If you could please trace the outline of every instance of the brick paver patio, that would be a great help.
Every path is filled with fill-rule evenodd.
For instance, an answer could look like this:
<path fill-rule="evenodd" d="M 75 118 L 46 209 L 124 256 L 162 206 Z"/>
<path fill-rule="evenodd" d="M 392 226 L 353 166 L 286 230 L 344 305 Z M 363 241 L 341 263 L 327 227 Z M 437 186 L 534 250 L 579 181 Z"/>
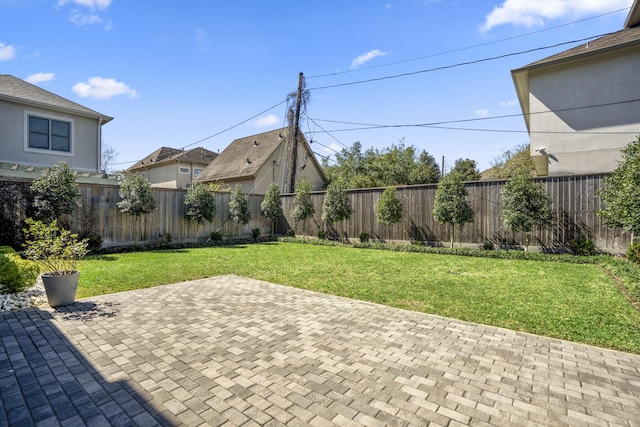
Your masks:
<path fill-rule="evenodd" d="M 640 356 L 325 295 L 234 276 L 225 276 L 91 298 L 57 311 L 44 306 L 13 313 L 0 314 L 0 425 L 21 426 L 124 425 L 327 426 L 401 426 L 512 425 L 640 426 Z"/>

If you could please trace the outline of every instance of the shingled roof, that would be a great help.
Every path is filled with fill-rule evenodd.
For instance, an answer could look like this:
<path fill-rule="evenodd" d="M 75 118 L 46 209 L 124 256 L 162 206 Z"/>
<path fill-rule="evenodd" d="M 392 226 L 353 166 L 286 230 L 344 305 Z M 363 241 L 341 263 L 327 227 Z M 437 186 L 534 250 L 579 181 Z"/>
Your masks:
<path fill-rule="evenodd" d="M 160 148 L 128 168 L 129 171 L 133 171 L 153 167 L 171 162 L 192 163 L 210 164 L 218 155 L 218 154 L 209 150 L 199 147 L 188 150 L 178 149 L 167 147 L 162 147 Z"/>
<path fill-rule="evenodd" d="M 113 118 L 102 114 L 43 89 L 11 75 L 0 74 L 0 100 L 5 100 L 11 102 L 67 112 L 78 115 L 95 118 L 101 118 L 103 124 L 113 120 Z"/>
<path fill-rule="evenodd" d="M 203 172 L 198 178 L 198 181 L 207 181 L 237 179 L 248 178 L 255 176 L 259 169 L 270 157 L 274 151 L 280 148 L 286 149 L 286 144 L 287 128 L 283 128 L 263 133 L 234 140 Z M 300 132 L 300 136 L 304 139 L 304 135 Z"/>

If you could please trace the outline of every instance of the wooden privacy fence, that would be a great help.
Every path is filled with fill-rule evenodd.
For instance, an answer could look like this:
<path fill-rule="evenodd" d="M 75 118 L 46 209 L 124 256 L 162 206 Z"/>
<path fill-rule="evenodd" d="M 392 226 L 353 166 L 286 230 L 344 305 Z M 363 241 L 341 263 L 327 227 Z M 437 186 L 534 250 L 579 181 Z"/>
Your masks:
<path fill-rule="evenodd" d="M 419 241 L 434 245 L 447 244 L 450 238 L 447 225 L 439 224 L 432 215 L 437 185 L 397 186 L 397 196 L 403 207 L 401 223 L 385 226 L 376 223 L 375 209 L 384 188 L 355 190 L 348 191 L 353 211 L 351 219 L 330 226 L 321 220 L 324 192 L 312 193 L 315 209 L 315 216 L 296 225 L 290 214 L 293 207 L 294 194 L 282 195 L 285 218 L 278 226 L 281 233 L 289 227 L 301 235 L 315 236 L 320 229 L 345 238 L 357 239 L 363 231 L 368 233 L 371 239 L 386 241 Z M 553 199 L 553 207 L 556 217 L 551 229 L 533 229 L 530 245 L 549 249 L 564 247 L 574 238 L 589 237 L 601 251 L 623 252 L 630 243 L 630 234 L 604 226 L 596 212 L 604 206 L 595 193 L 603 186 L 603 175 L 538 178 Z M 475 213 L 475 222 L 456 228 L 456 244 L 476 246 L 489 241 L 502 246 L 525 245 L 524 233 L 512 233 L 504 228 L 501 218 L 502 209 L 500 192 L 506 181 L 478 181 L 465 184 L 470 202 Z"/>

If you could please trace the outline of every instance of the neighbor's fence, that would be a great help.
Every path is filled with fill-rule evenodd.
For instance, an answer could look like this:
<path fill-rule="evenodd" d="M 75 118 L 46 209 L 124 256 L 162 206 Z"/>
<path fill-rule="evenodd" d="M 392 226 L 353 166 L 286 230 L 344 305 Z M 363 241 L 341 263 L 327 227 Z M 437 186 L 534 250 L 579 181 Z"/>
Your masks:
<path fill-rule="evenodd" d="M 321 220 L 324 192 L 313 193 L 315 216 L 297 225 L 289 215 L 293 207 L 294 194 L 283 195 L 283 207 L 285 218 L 278 228 L 291 228 L 301 235 L 315 236 L 318 230 L 324 230 L 333 235 L 355 239 L 363 232 L 368 233 L 372 239 L 386 241 L 419 241 L 437 245 L 446 245 L 450 238 L 447 226 L 437 222 L 432 215 L 437 185 L 401 186 L 397 188 L 397 196 L 403 207 L 402 222 L 387 227 L 376 223 L 375 209 L 384 188 L 352 190 L 349 194 L 353 211 L 351 219 L 329 226 Z M 578 237 L 588 237 L 602 250 L 617 252 L 625 251 L 630 242 L 630 234 L 604 226 L 596 212 L 604 206 L 595 193 L 603 186 L 603 175 L 590 176 L 538 178 L 552 198 L 556 218 L 552 228 L 545 230 L 534 229 L 531 238 L 531 245 L 549 249 L 566 247 L 571 240 Z M 468 196 L 475 213 L 474 223 L 456 227 L 456 244 L 476 246 L 488 241 L 504 246 L 523 245 L 525 241 L 524 233 L 512 233 L 505 229 L 501 220 L 501 191 L 506 181 L 480 181 L 467 183 Z"/>

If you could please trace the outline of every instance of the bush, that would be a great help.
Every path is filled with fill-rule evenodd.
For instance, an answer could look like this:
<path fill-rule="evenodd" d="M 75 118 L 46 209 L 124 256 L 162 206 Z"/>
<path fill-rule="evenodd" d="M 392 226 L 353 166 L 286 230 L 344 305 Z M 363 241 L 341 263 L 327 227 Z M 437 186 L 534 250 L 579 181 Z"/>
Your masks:
<path fill-rule="evenodd" d="M 594 242 L 588 238 L 575 238 L 569 242 L 569 247 L 575 255 L 584 256 L 592 256 L 596 254 L 596 248 Z"/>
<path fill-rule="evenodd" d="M 255 228 L 251 230 L 251 234 L 250 232 L 252 238 L 257 241 L 261 234 L 261 232 L 260 228 Z"/>
<path fill-rule="evenodd" d="M 38 267 L 34 262 L 22 259 L 12 248 L 5 246 L 0 247 L 0 286 L 3 292 L 10 293 L 20 292 L 33 285 L 38 277 L 39 271 Z"/>
<path fill-rule="evenodd" d="M 484 250 L 494 250 L 495 248 L 495 246 L 493 242 L 489 241 L 486 241 L 482 244 L 481 249 Z"/>
<path fill-rule="evenodd" d="M 632 262 L 638 264 L 640 264 L 640 242 L 636 242 L 629 246 L 628 250 L 627 251 L 627 259 Z"/>
<path fill-rule="evenodd" d="M 321 240 L 326 240 L 327 238 L 327 232 L 323 230 L 319 230 L 317 233 L 317 238 Z"/>
<path fill-rule="evenodd" d="M 360 233 L 359 238 L 361 243 L 369 242 L 370 238 L 369 234 L 365 232 L 361 232 L 363 233 Z"/>
<path fill-rule="evenodd" d="M 103 242 L 102 236 L 98 235 L 83 233 L 79 233 L 78 236 L 79 239 L 87 239 L 87 248 L 90 252 L 94 253 L 100 250 L 102 246 Z"/>
<path fill-rule="evenodd" d="M 213 241 L 218 241 L 222 240 L 222 235 L 221 233 L 217 231 L 212 231 L 210 235 L 210 239 Z"/>
<path fill-rule="evenodd" d="M 295 233 L 293 229 L 287 229 L 285 232 L 285 237 L 290 237 L 294 238 L 295 237 Z"/>

